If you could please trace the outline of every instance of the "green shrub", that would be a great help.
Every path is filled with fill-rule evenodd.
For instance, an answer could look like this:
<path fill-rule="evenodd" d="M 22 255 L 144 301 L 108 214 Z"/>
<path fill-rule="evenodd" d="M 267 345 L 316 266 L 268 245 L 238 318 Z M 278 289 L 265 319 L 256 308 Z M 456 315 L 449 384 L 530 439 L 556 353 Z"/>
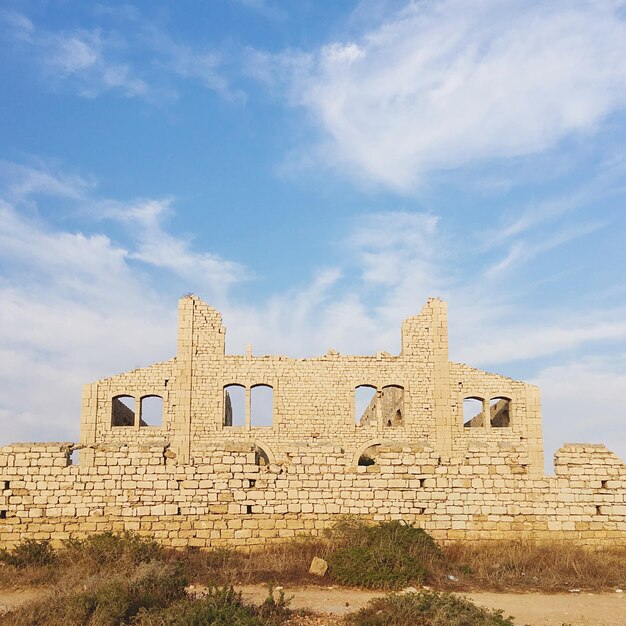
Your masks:
<path fill-rule="evenodd" d="M 136 564 L 147 562 L 161 558 L 164 552 L 162 547 L 153 540 L 130 532 L 119 534 L 106 532 L 99 534 L 91 535 L 81 540 L 70 540 L 65 543 L 62 552 L 63 557 L 71 562 L 82 561 L 91 561 L 99 568 L 121 563 Z"/>
<path fill-rule="evenodd" d="M 28 539 L 18 544 L 12 551 L 4 550 L 0 550 L 0 561 L 18 568 L 33 567 L 41 567 L 49 565 L 55 561 L 56 555 L 50 544 L 49 540 L 39 540 Z"/>
<path fill-rule="evenodd" d="M 331 532 L 332 539 L 336 546 L 328 557 L 330 577 L 343 584 L 369 588 L 396 589 L 411 583 L 421 583 L 425 580 L 430 564 L 441 558 L 441 552 L 435 541 L 423 530 L 398 521 L 384 522 L 374 526 L 369 526 L 357 520 L 348 519 L 341 522 Z"/>
<path fill-rule="evenodd" d="M 243 603 L 241 594 L 234 591 L 232 587 L 219 588 L 215 587 L 208 590 L 208 594 L 199 599 L 187 598 L 175 603 L 163 610 L 142 610 L 132 623 L 137 626 L 269 626 L 281 623 L 286 614 L 283 610 L 280 599 L 275 601 L 271 592 L 264 604 L 258 609 L 247 606 Z"/>
<path fill-rule="evenodd" d="M 186 579 L 182 576 L 180 568 L 160 562 L 153 562 L 141 565 L 125 574 L 117 574 L 114 578 L 101 574 L 85 581 L 83 588 L 64 592 L 57 590 L 49 596 L 18 609 L 11 616 L 15 626 L 116 626 L 120 624 L 128 624 L 141 609 L 148 610 L 165 608 L 185 597 Z"/>
<path fill-rule="evenodd" d="M 503 617 L 502 611 L 492 611 L 478 607 L 466 598 L 456 596 L 449 593 L 421 592 L 402 595 L 391 595 L 373 600 L 364 608 L 348 617 L 345 624 L 356 626 L 432 626 L 514 626 L 512 619 Z"/>
<path fill-rule="evenodd" d="M 409 554 L 399 552 L 392 548 L 377 549 L 361 546 L 340 548 L 330 556 L 329 563 L 332 577 L 342 584 L 369 588 L 388 589 L 396 589 L 411 582 L 422 583 L 425 578 L 426 570 Z"/>

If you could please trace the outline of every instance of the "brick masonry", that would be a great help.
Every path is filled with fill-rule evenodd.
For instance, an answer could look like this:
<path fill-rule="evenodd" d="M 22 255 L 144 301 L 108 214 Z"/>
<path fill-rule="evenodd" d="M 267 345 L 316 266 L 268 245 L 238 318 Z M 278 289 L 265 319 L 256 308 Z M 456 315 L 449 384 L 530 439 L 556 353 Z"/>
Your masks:
<path fill-rule="evenodd" d="M 626 545 L 626 465 L 602 445 L 566 444 L 555 456 L 556 476 L 544 476 L 539 390 L 534 386 L 448 360 L 446 304 L 430 298 L 421 313 L 402 324 L 402 350 L 399 355 L 347 356 L 332 350 L 318 358 L 296 359 L 279 356 L 225 355 L 221 315 L 193 295 L 179 302 L 178 348 L 176 358 L 84 386 L 80 443 L 15 444 L 0 449 L 0 546 L 10 546 L 27 537 L 62 539 L 107 530 L 136 530 L 172 546 L 254 545 L 304 532 L 318 533 L 342 515 L 353 514 L 370 520 L 403 519 L 420 525 L 441 541 L 522 538 L 575 540 L 585 544 L 615 542 Z M 258 385 L 272 387 L 272 425 L 256 425 L 251 399 Z M 232 410 L 228 386 L 241 385 L 246 400 L 243 425 L 231 426 Z M 142 399 L 157 395 L 163 402 L 162 422 L 156 427 L 142 415 Z M 361 418 L 354 410 L 356 387 L 368 385 L 374 395 Z M 462 408 L 466 398 L 474 398 L 479 412 L 468 420 Z M 119 405 L 121 395 L 133 398 L 135 410 Z M 364 455 L 370 457 L 372 465 L 359 465 Z M 79 450 L 79 463 L 71 462 L 74 450 Z"/>

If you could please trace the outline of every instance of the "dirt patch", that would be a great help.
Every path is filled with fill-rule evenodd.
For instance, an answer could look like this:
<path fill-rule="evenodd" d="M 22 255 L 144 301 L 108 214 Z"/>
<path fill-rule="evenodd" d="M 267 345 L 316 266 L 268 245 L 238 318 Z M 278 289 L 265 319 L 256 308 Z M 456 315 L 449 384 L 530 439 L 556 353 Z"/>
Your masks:
<path fill-rule="evenodd" d="M 557 594 L 520 593 L 522 594 L 473 592 L 464 594 L 477 604 L 490 609 L 502 609 L 506 616 L 512 615 L 517 625 L 548 626 L 624 626 L 626 622 L 626 601 L 624 593 L 579 593 Z M 337 617 L 361 609 L 372 599 L 385 594 L 379 592 L 330 587 L 288 587 L 284 589 L 286 596 L 292 599 L 290 605 L 291 609 L 305 609 L 316 614 L 305 616 L 294 616 L 287 623 L 293 626 L 338 626 Z M 42 589 L 26 589 L 24 590 L 0 591 L 0 616 L 24 603 L 40 597 L 46 591 Z M 267 587 L 260 585 L 237 586 L 245 601 L 260 604 L 267 596 Z M 197 585 L 194 590 L 201 593 L 202 587 Z"/>
<path fill-rule="evenodd" d="M 41 596 L 42 591 L 37 589 L 29 589 L 27 590 L 22 590 L 0 591 L 0 616 L 3 615 L 21 605 L 27 602 L 35 599 Z"/>
<path fill-rule="evenodd" d="M 591 594 L 587 593 L 543 594 L 484 593 L 463 593 L 477 604 L 490 609 L 502 609 L 506 616 L 513 615 L 516 624 L 538 626 L 624 626 L 626 622 L 626 601 L 623 594 L 613 593 Z M 328 616 L 324 618 L 323 614 L 339 615 L 358 610 L 364 606 L 373 598 L 384 594 L 370 591 L 350 590 L 334 587 L 284 588 L 287 597 L 293 597 L 289 606 L 294 609 L 307 609 L 319 614 L 320 621 L 302 622 L 297 621 L 293 624 L 337 625 L 337 618 Z M 255 603 L 261 603 L 267 595 L 267 588 L 259 585 L 237 587 L 242 592 L 244 600 Z"/>

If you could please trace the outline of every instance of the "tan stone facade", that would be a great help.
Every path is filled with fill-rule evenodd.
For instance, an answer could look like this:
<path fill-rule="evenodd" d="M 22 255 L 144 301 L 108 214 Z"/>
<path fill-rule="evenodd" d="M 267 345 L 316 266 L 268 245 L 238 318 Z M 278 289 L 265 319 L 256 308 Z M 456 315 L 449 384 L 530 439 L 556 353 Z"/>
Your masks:
<path fill-rule="evenodd" d="M 25 537 L 60 539 L 110 529 L 130 529 L 148 533 L 167 544 L 206 546 L 228 543 L 251 545 L 304 532 L 317 532 L 345 513 L 376 520 L 402 519 L 419 524 L 441 540 L 559 537 L 591 544 L 610 540 L 626 544 L 626 465 L 602 445 L 567 445 L 555 455 L 556 477 L 544 476 L 539 392 L 535 386 L 448 361 L 446 304 L 431 298 L 420 314 L 403 322 L 400 355 L 345 356 L 331 350 L 322 358 L 294 359 L 281 356 L 225 355 L 221 315 L 193 295 L 180 300 L 177 356 L 173 359 L 84 386 L 80 444 L 17 444 L 0 449 L 0 545 L 11 545 Z M 371 399 L 355 412 L 355 399 L 363 386 L 370 389 Z M 264 420 L 258 422 L 255 396 L 264 391 Z M 150 402 L 163 409 L 161 415 L 148 414 Z M 70 462 L 73 449 L 80 449 L 79 464 Z"/>

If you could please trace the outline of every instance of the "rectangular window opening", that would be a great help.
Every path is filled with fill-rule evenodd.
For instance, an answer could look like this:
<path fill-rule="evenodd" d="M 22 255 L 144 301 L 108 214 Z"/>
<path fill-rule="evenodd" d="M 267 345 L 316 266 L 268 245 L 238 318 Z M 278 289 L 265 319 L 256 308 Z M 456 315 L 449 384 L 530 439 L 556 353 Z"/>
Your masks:
<path fill-rule="evenodd" d="M 10 481 L 6 480 L 7 481 L 3 481 L 3 490 L 9 490 L 10 488 Z"/>
<path fill-rule="evenodd" d="M 254 488 L 256 484 L 256 480 L 254 479 L 250 479 L 249 482 L 249 488 Z"/>
<path fill-rule="evenodd" d="M 268 385 L 255 385 L 250 392 L 250 424 L 254 427 L 272 427 L 273 421 L 273 388 Z"/>
<path fill-rule="evenodd" d="M 7 511 L 5 510 L 0 510 L 0 519 L 6 519 L 7 517 Z"/>
<path fill-rule="evenodd" d="M 252 514 L 252 505 L 246 505 L 246 514 Z"/>
<path fill-rule="evenodd" d="M 163 426 L 163 400 L 162 396 L 152 395 L 141 398 L 140 407 L 140 426 L 161 427 Z"/>
<path fill-rule="evenodd" d="M 601 508 L 598 504 L 596 507 L 596 515 L 600 515 L 602 514 L 601 512 Z"/>
<path fill-rule="evenodd" d="M 241 427 L 246 425 L 246 388 L 241 385 L 235 384 L 224 387 L 224 406 L 223 425 L 226 427 Z"/>
<path fill-rule="evenodd" d="M 606 480 L 602 480 L 601 483 L 601 488 L 604 489 L 608 489 L 608 481 Z"/>
<path fill-rule="evenodd" d="M 111 424 L 115 427 L 119 426 L 128 427 L 132 427 L 135 422 L 135 400 L 134 396 L 124 395 L 113 397 L 112 402 Z"/>
<path fill-rule="evenodd" d="M 354 395 L 354 415 L 355 425 L 364 426 L 377 423 L 377 411 L 378 399 L 376 386 L 371 385 L 360 385 L 355 388 Z"/>

